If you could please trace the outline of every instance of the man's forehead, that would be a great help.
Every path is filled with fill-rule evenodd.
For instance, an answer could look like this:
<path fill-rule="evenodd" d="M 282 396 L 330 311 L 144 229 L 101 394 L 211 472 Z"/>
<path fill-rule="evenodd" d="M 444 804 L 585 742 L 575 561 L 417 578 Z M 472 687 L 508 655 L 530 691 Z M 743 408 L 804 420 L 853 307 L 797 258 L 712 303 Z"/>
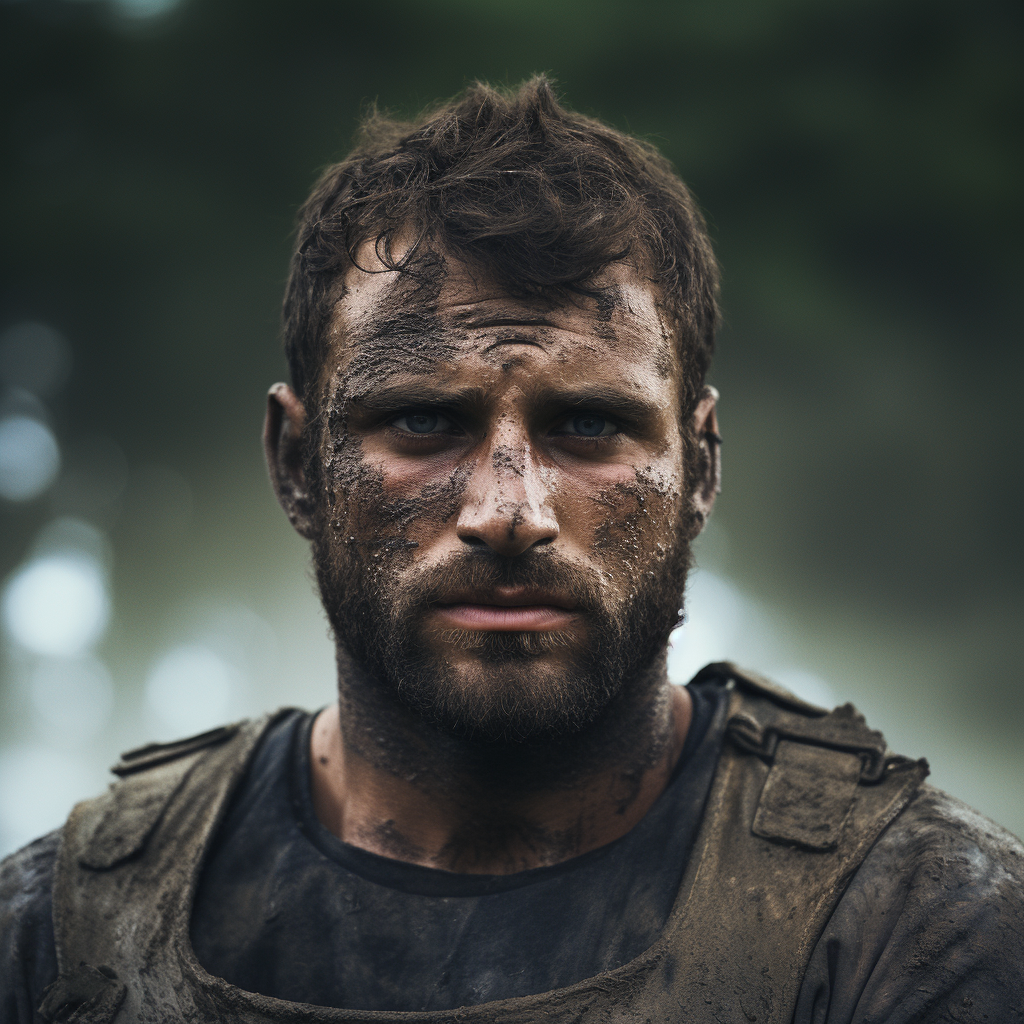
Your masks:
<path fill-rule="evenodd" d="M 359 256 L 361 268 L 349 268 L 335 303 L 330 328 L 330 374 L 339 371 L 365 379 L 368 374 L 433 373 L 440 363 L 449 363 L 474 354 L 484 357 L 503 349 L 502 357 L 518 346 L 540 348 L 563 363 L 577 356 L 591 362 L 596 355 L 655 364 L 663 377 L 675 370 L 674 341 L 658 287 L 628 263 L 612 264 L 589 286 L 593 294 L 559 296 L 515 295 L 490 277 L 454 260 L 439 257 L 420 260 L 410 270 L 396 271 L 385 268 L 372 250 Z"/>

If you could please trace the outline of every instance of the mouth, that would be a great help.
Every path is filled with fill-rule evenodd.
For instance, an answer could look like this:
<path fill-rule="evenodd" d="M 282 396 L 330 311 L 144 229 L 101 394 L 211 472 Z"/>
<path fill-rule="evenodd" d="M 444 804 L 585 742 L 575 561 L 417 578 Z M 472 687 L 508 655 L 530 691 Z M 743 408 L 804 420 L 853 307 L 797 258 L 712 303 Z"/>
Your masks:
<path fill-rule="evenodd" d="M 578 604 L 566 594 L 523 588 L 498 588 L 484 592 L 466 592 L 451 595 L 444 601 L 431 605 L 431 614 L 442 628 L 504 632 L 525 631 L 541 632 L 563 630 L 579 616 Z"/>

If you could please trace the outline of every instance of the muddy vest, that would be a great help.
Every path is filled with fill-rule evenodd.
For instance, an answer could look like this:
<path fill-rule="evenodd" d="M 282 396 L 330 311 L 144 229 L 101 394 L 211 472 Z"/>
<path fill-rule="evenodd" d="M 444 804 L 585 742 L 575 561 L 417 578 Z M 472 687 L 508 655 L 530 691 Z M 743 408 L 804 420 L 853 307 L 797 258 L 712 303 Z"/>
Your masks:
<path fill-rule="evenodd" d="M 730 691 L 718 714 L 727 716 L 725 736 L 703 819 L 674 904 L 660 938 L 640 956 L 621 967 L 559 990 L 443 1011 L 389 1013 L 331 1008 L 283 1001 L 239 989 L 203 970 L 188 939 L 191 906 L 206 851 L 260 737 L 278 715 L 223 728 L 174 744 L 153 745 L 131 752 L 113 769 L 120 778 L 102 797 L 76 805 L 64 829 L 54 885 L 54 920 L 59 975 L 39 1010 L 46 1021 L 103 1024 L 107 1022 L 288 1024 L 422 1022 L 593 1024 L 600 1022 L 717 1022 L 789 1024 L 810 955 L 847 882 L 883 829 L 902 811 L 928 772 L 926 764 L 894 756 L 849 704 L 827 713 L 725 663 L 706 667 L 698 679 L 716 678 Z"/>

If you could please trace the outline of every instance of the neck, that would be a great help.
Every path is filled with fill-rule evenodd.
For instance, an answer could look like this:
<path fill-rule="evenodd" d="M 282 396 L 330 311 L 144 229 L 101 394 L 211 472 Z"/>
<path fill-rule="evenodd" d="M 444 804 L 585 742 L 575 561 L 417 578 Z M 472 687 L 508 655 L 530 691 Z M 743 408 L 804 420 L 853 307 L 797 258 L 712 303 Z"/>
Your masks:
<path fill-rule="evenodd" d="M 392 702 L 349 668 L 341 674 L 338 703 L 322 712 L 314 724 L 311 741 L 312 789 L 315 812 L 323 824 L 343 841 L 369 851 L 411 863 L 466 873 L 505 874 L 557 863 L 612 842 L 637 824 L 667 785 L 689 728 L 693 708 L 687 690 L 669 685 L 662 660 L 642 686 L 625 688 L 634 696 L 616 701 L 586 732 L 574 737 L 505 745 L 475 741 L 443 733 Z"/>

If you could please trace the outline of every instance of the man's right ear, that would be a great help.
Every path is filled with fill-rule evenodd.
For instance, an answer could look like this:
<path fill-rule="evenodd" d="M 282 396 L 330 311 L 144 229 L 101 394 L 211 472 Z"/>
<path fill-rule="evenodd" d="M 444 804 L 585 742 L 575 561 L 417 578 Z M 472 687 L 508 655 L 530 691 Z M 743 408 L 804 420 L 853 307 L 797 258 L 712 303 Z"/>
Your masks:
<path fill-rule="evenodd" d="M 287 384 L 277 383 L 269 389 L 263 437 L 264 449 L 271 481 L 278 500 L 293 526 L 304 537 L 310 539 L 313 534 L 312 502 L 307 487 L 302 455 L 302 433 L 307 418 L 303 404 Z"/>

